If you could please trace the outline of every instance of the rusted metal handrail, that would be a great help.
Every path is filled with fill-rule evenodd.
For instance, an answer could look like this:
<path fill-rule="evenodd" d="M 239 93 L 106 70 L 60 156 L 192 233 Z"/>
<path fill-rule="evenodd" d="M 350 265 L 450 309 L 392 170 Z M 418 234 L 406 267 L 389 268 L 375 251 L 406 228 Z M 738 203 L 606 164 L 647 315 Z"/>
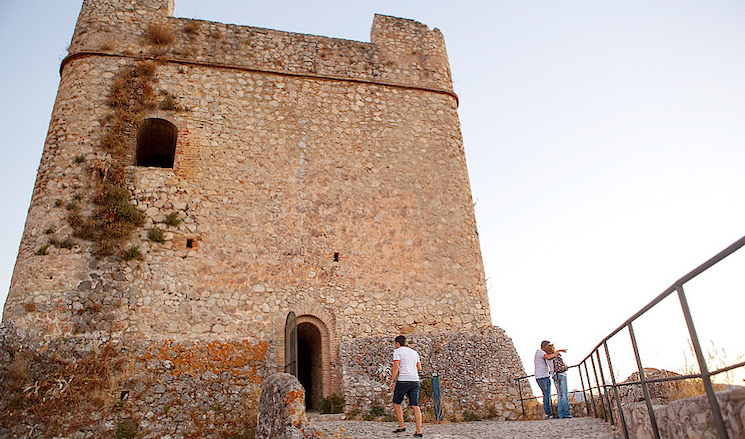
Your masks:
<path fill-rule="evenodd" d="M 684 285 L 738 250 L 745 246 L 745 235 L 738 240 L 678 280 L 607 336 L 581 361 L 570 368 L 577 367 L 582 385 L 588 416 L 590 412 L 590 406 L 585 392 L 589 391 L 595 417 L 599 417 L 593 389 L 597 392 L 604 418 L 613 422 L 613 408 L 608 394 L 609 388 L 613 393 L 617 411 L 625 438 L 629 437 L 627 426 L 617 388 L 633 385 L 641 385 L 645 400 L 654 437 L 659 439 L 660 435 L 650 397 L 648 385 L 652 383 L 683 380 L 693 378 L 702 380 L 719 438 L 729 439 L 723 419 L 721 408 L 715 394 L 711 377 L 744 366 L 745 362 L 728 365 L 713 371 L 709 371 L 699 340 L 684 290 Z M 700 373 L 670 377 L 646 378 L 632 323 L 673 293 L 677 293 L 688 331 L 689 336 L 699 367 Z M 628 330 L 639 374 L 639 380 L 622 383 L 616 382 L 607 341 L 625 329 Z M 606 380 L 600 358 L 600 348 L 604 350 L 611 380 L 609 384 Z M 596 381 L 593 387 L 588 367 L 588 359 Z M 521 380 L 534 377 L 534 374 L 516 378 L 519 389 Z M 520 390 L 521 405 L 525 416 L 524 401 L 531 398 L 524 398 Z M 588 386 L 585 390 L 584 379 L 587 381 Z"/>

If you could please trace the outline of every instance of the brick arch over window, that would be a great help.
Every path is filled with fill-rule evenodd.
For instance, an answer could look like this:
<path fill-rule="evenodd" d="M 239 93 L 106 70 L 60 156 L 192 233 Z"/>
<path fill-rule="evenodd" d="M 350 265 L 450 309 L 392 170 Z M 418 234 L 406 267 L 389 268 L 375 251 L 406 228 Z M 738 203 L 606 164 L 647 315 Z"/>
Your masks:
<path fill-rule="evenodd" d="M 136 165 L 146 167 L 174 168 L 174 164 L 178 130 L 174 124 L 164 119 L 158 118 L 146 118 L 138 125 L 137 136 Z"/>

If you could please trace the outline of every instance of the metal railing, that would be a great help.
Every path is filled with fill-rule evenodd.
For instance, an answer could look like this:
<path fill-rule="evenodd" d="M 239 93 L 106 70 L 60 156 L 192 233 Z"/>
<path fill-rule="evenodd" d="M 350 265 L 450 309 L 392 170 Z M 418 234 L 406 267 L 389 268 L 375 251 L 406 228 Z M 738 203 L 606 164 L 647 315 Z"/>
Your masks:
<path fill-rule="evenodd" d="M 744 246 L 745 236 L 678 280 L 601 341 L 581 362 L 569 368 L 577 368 L 582 386 L 587 414 L 601 417 L 612 424 L 616 423 L 611 402 L 615 403 L 616 412 L 625 438 L 630 438 L 618 389 L 624 386 L 641 385 L 652 431 L 656 439 L 660 438 L 659 431 L 649 392 L 649 384 L 661 382 L 682 380 L 695 378 L 702 380 L 719 439 L 729 439 L 725 426 L 720 406 L 710 377 L 744 366 L 745 361 L 725 366 L 713 371 L 709 371 L 691 314 L 683 286 L 687 283 Z M 673 293 L 677 294 L 688 331 L 688 335 L 700 370 L 699 374 L 677 375 L 670 377 L 646 378 L 633 325 L 635 321 Z M 611 338 L 624 330 L 628 330 L 638 370 L 639 379 L 635 381 L 616 382 L 613 365 L 607 343 Z M 520 382 L 535 375 L 516 377 L 522 410 L 525 416 L 524 401 L 540 397 L 523 398 Z M 601 348 L 604 352 L 609 371 L 603 370 L 601 358 Z M 590 373 L 595 377 L 593 386 Z M 610 382 L 606 381 L 606 376 L 610 377 Z"/>

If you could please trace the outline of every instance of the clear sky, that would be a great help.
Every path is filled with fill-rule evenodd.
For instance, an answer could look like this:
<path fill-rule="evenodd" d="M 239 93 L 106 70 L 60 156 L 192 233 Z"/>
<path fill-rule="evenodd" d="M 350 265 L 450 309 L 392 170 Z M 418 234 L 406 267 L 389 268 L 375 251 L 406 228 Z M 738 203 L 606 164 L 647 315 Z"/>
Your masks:
<path fill-rule="evenodd" d="M 459 109 L 494 323 L 511 335 L 529 373 L 533 373 L 532 356 L 542 339 L 569 348 L 568 364 L 582 359 L 596 343 L 680 277 L 745 234 L 745 3 L 741 1 L 669 1 L 525 0 L 515 1 L 380 0 L 372 2 L 325 1 L 176 0 L 176 15 L 368 42 L 374 12 L 413 19 L 440 29 L 446 38 Z M 72 34 L 81 1 L 1 0 L 0 7 L 0 130 L 2 134 L 0 244 L 0 304 L 5 299 L 59 80 L 58 68 Z M 726 266 L 691 287 L 690 300 L 703 342 L 712 355 L 732 362 L 745 353 L 745 344 L 740 339 L 745 291 L 745 256 L 738 255 Z M 675 301 L 638 325 L 646 366 L 681 368 L 686 342 L 667 330 L 684 331 Z M 619 374 L 624 378 L 633 371 L 619 360 Z"/>

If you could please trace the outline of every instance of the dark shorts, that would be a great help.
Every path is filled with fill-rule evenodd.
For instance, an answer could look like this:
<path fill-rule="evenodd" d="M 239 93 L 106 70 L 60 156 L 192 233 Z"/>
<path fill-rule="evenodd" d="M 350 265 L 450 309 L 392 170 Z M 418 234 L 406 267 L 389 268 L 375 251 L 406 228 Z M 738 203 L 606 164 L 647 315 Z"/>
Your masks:
<path fill-rule="evenodd" d="M 394 389 L 393 400 L 393 404 L 401 404 L 403 400 L 405 394 L 408 398 L 409 404 L 411 406 L 419 406 L 418 396 L 419 397 L 419 381 L 397 381 Z"/>

